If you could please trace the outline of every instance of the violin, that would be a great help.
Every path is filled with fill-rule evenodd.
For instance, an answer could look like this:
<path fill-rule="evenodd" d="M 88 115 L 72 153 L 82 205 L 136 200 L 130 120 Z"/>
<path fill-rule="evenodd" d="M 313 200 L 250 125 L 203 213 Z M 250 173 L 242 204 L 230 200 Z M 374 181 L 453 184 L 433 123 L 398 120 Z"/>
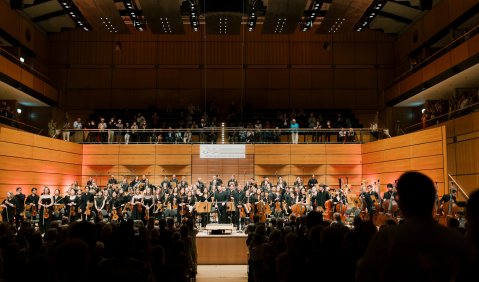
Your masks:
<path fill-rule="evenodd" d="M 150 217 L 149 212 L 150 211 L 147 207 L 147 209 L 145 209 L 145 213 L 144 218 L 147 222 L 148 221 Z"/>
<path fill-rule="evenodd" d="M 32 217 L 36 217 L 37 215 L 38 209 L 37 211 L 37 206 L 34 204 L 32 204 L 31 207 L 31 215 Z"/>
<path fill-rule="evenodd" d="M 137 204 L 137 210 L 140 214 L 142 212 L 143 208 L 142 204 L 139 202 Z"/>
<path fill-rule="evenodd" d="M 118 211 L 115 209 L 113 209 L 111 213 L 111 220 L 116 221 L 119 219 Z"/>
<path fill-rule="evenodd" d="M 281 204 L 278 200 L 275 204 L 275 211 L 276 213 L 280 213 L 282 210 Z"/>
<path fill-rule="evenodd" d="M 70 204 L 70 217 L 72 217 L 76 215 L 75 210 L 76 206 L 72 204 L 71 206 Z"/>
<path fill-rule="evenodd" d="M 90 216 L 91 215 L 91 211 L 93 204 L 89 202 L 88 202 L 86 207 L 85 214 L 86 216 Z"/>
<path fill-rule="evenodd" d="M 49 210 L 46 206 L 44 206 L 43 213 L 43 218 L 47 219 L 48 218 L 50 217 Z"/>

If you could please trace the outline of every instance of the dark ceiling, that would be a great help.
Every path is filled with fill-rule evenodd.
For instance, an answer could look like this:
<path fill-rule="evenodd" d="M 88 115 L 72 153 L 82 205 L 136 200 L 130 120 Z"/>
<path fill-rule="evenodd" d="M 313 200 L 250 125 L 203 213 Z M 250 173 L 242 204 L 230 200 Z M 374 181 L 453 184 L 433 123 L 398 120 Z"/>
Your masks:
<path fill-rule="evenodd" d="M 66 29 L 79 28 L 89 32 L 108 32 L 121 33 L 144 32 L 178 34 L 185 33 L 184 25 L 196 26 L 198 30 L 205 26 L 206 33 L 223 34 L 239 34 L 242 26 L 252 31 L 256 25 L 263 25 L 262 34 L 291 34 L 297 32 L 312 32 L 319 34 L 368 29 L 374 29 L 389 33 L 396 34 L 401 32 L 440 0 L 298 0 L 149 0 L 22 0 L 1 0 L 11 2 L 11 6 L 28 17 L 45 32 L 60 32 Z"/>

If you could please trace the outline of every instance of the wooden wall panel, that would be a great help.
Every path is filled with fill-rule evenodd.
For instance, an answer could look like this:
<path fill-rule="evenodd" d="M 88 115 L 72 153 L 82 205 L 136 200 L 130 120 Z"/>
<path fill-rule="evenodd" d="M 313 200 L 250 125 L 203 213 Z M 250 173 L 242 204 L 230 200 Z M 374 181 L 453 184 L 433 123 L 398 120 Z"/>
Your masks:
<path fill-rule="evenodd" d="M 365 179 L 380 179 L 382 185 L 389 182 L 393 183 L 402 173 L 411 170 L 415 170 L 423 172 L 443 187 L 447 187 L 447 181 L 445 181 L 445 172 L 447 172 L 446 149 L 446 128 L 443 126 L 410 134 L 369 143 L 363 145 L 363 159 L 362 172 Z"/>
<path fill-rule="evenodd" d="M 290 162 L 291 158 L 291 156 L 289 155 L 256 155 L 255 158 L 255 164 L 286 164 Z"/>
<path fill-rule="evenodd" d="M 292 153 L 290 161 L 291 164 L 321 164 L 326 163 L 326 155 L 293 155 Z"/>
<path fill-rule="evenodd" d="M 28 193 L 31 187 L 40 187 L 47 185 L 63 189 L 81 177 L 82 149 L 82 145 L 66 142 L 6 128 L 0 126 L 0 177 L 0 198 L 4 198 L 7 191 L 13 191 L 18 186 L 24 187 L 24 192 Z"/>

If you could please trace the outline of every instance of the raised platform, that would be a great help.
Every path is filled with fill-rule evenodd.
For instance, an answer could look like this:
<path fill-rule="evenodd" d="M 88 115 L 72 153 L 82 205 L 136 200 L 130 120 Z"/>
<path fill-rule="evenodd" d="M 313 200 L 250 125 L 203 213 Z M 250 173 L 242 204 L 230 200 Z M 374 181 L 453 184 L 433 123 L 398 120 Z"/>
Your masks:
<path fill-rule="evenodd" d="M 248 249 L 246 243 L 247 235 L 241 232 L 233 231 L 232 234 L 212 235 L 206 230 L 201 230 L 196 237 L 197 252 L 198 254 L 197 260 L 199 265 L 243 265 L 247 264 L 248 256 Z"/>
<path fill-rule="evenodd" d="M 206 225 L 205 230 L 210 234 L 232 234 L 235 227 L 234 228 L 233 224 L 224 224 L 212 223 Z"/>

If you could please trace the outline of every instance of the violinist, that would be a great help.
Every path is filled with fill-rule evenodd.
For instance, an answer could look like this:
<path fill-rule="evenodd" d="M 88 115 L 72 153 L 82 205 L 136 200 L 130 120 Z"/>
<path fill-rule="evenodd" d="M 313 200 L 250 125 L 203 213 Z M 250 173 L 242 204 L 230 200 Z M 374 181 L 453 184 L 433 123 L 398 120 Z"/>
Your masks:
<path fill-rule="evenodd" d="M 45 186 L 43 189 L 43 193 L 40 195 L 38 203 L 39 209 L 40 209 L 39 214 L 40 218 L 39 221 L 39 225 L 40 231 L 43 235 L 48 228 L 49 228 L 51 221 L 52 216 L 51 215 L 52 211 L 52 207 L 54 203 L 53 198 L 53 196 L 51 195 L 49 187 Z"/>
<path fill-rule="evenodd" d="M 81 215 L 82 220 L 90 220 L 92 216 L 91 209 L 94 202 L 94 190 L 89 188 L 90 187 L 85 187 L 85 191 L 81 193 L 80 194 L 80 200 L 79 207 L 78 211 Z"/>
<path fill-rule="evenodd" d="M 15 215 L 16 204 L 14 196 L 12 192 L 7 192 L 7 196 L 5 200 L 2 202 L 1 207 L 3 208 L 2 213 L 1 211 L 2 215 L 3 222 L 7 222 L 11 224 L 13 224 Z"/>
<path fill-rule="evenodd" d="M 378 195 L 376 191 L 373 191 L 373 186 L 371 185 L 367 185 L 366 189 L 368 190 L 363 192 L 360 195 L 360 199 L 362 202 L 363 208 L 369 215 L 371 219 L 376 210 L 371 196 L 377 197 L 375 198 L 378 199 Z"/>
<path fill-rule="evenodd" d="M 57 220 L 61 220 L 62 218 L 63 212 L 62 208 L 63 210 L 64 203 L 63 198 L 60 194 L 60 190 L 58 189 L 59 188 L 55 189 L 53 197 L 53 219 Z"/>
<path fill-rule="evenodd" d="M 281 188 L 286 189 L 287 185 L 287 182 L 281 177 L 283 176 L 279 176 L 278 179 L 277 183 L 277 187 L 283 187 Z"/>
<path fill-rule="evenodd" d="M 244 220 L 245 212 L 243 204 L 244 204 L 245 197 L 245 193 L 237 184 L 235 185 L 230 179 L 229 183 L 232 188 L 231 197 L 235 207 L 236 207 L 235 211 L 233 214 L 232 219 L 234 226 L 240 229 L 241 226 L 244 226 Z M 241 215 L 243 215 L 243 219 L 242 217 Z"/>
<path fill-rule="evenodd" d="M 22 187 L 17 187 L 16 189 L 16 193 L 14 197 L 15 198 L 16 206 L 15 222 L 17 227 L 21 225 L 20 224 L 23 220 L 24 216 L 25 200 L 25 196 L 22 192 Z"/>
<path fill-rule="evenodd" d="M 139 187 L 134 190 L 134 194 L 131 199 L 130 203 L 132 207 L 131 218 L 133 220 L 140 220 L 143 210 L 143 197 L 140 193 Z"/>
<path fill-rule="evenodd" d="M 37 194 L 37 188 L 33 187 L 31 190 L 31 194 L 26 198 L 25 203 L 25 208 L 26 212 L 25 215 L 29 220 L 33 220 L 37 218 L 37 211 L 38 207 L 37 205 L 39 198 Z"/>
<path fill-rule="evenodd" d="M 70 189 L 68 193 L 70 194 L 66 196 L 64 200 L 65 206 L 65 212 L 67 217 L 69 217 L 69 221 L 72 222 L 76 221 L 78 214 L 77 215 L 79 205 L 80 203 L 80 197 L 76 195 L 75 191 L 74 189 Z"/>
<path fill-rule="evenodd" d="M 106 205 L 107 198 L 108 197 L 104 196 L 103 191 L 99 190 L 96 194 L 94 198 L 94 205 L 96 213 L 96 216 L 101 220 L 107 216 Z"/>
<path fill-rule="evenodd" d="M 143 202 L 142 204 L 144 208 L 143 210 L 142 219 L 144 222 L 145 224 L 149 219 L 149 218 L 153 216 L 153 211 L 154 211 L 152 207 L 153 207 L 155 202 L 154 200 L 154 196 L 150 188 L 146 188 L 143 197 Z"/>
<path fill-rule="evenodd" d="M 188 181 L 186 180 L 186 176 L 182 176 L 182 178 L 178 185 L 179 185 L 180 188 L 186 188 L 184 189 L 188 188 Z"/>
<path fill-rule="evenodd" d="M 121 207 L 121 200 L 118 196 L 117 192 L 115 191 L 113 191 L 110 200 L 110 220 L 118 220 L 121 213 L 120 209 Z"/>

